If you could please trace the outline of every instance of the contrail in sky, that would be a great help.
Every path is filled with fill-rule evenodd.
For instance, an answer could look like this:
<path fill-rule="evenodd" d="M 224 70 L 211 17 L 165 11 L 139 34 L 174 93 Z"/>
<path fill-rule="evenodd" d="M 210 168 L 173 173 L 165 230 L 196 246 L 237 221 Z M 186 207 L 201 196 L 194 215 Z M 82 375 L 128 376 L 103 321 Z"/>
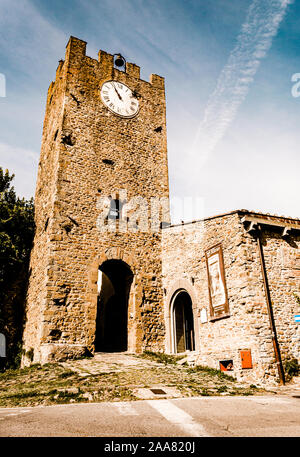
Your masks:
<path fill-rule="evenodd" d="M 233 120 L 240 105 L 246 96 L 262 59 L 271 47 L 273 37 L 277 34 L 280 24 L 285 14 L 287 7 L 294 0 L 254 0 L 248 9 L 247 16 L 237 40 L 237 44 L 231 52 L 229 58 L 218 79 L 216 87 L 209 99 L 205 110 L 204 117 L 197 131 L 191 152 L 193 157 L 201 167 L 224 135 L 228 127 Z"/>

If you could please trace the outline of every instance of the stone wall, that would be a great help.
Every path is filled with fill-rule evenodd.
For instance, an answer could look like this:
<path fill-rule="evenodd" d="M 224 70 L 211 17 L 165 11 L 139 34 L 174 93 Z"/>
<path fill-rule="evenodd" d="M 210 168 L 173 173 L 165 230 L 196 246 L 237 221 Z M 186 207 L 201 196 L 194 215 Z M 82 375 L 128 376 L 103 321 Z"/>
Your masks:
<path fill-rule="evenodd" d="M 189 224 L 174 226 L 163 230 L 163 280 L 165 304 L 166 336 L 166 352 L 172 352 L 172 323 L 171 308 L 173 295 L 180 287 L 188 291 L 192 297 L 195 328 L 197 363 L 220 369 L 219 362 L 223 360 L 233 360 L 234 374 L 239 379 L 255 382 L 274 382 L 278 377 L 275 360 L 259 256 L 256 238 L 246 232 L 242 220 L 243 212 L 234 212 L 229 214 Z M 299 358 L 299 324 L 294 323 L 294 315 L 297 311 L 297 305 L 293 292 L 299 289 L 299 237 L 296 232 L 290 235 L 289 241 L 284 240 L 275 230 L 264 230 L 263 235 L 267 272 L 269 278 L 279 342 L 283 357 L 290 355 Z M 219 243 L 222 245 L 230 316 L 217 320 L 210 320 L 208 281 L 205 257 L 206 250 Z M 251 350 L 253 369 L 242 369 L 240 350 Z M 200 313 L 205 308 L 209 320 L 201 324 Z"/>
<path fill-rule="evenodd" d="M 281 233 L 276 230 L 271 230 L 266 228 L 263 232 L 263 247 L 267 273 L 269 284 L 274 316 L 277 332 L 278 339 L 283 360 L 290 358 L 296 358 L 300 359 L 300 327 L 299 323 L 295 322 L 294 316 L 300 313 L 300 306 L 297 300 L 296 296 L 300 297 L 300 234 L 296 232 L 283 239 Z"/>
<path fill-rule="evenodd" d="M 139 78 L 139 67 L 127 62 L 126 72 L 114 69 L 113 56 L 100 50 L 98 61 L 85 55 L 86 43 L 71 36 L 67 48 L 65 61 L 59 64 L 55 83 L 51 84 L 48 95 L 36 196 L 36 218 L 37 232 L 31 259 L 31 275 L 27 305 L 27 321 L 24 337 L 24 348 L 28 351 L 34 350 L 33 361 L 43 361 L 79 355 L 94 348 L 97 296 L 97 281 L 98 267 L 108 259 L 117 259 L 127 263 L 134 275 L 129 302 L 129 350 L 140 351 L 144 349 L 162 350 L 164 342 L 161 272 L 161 231 L 137 230 L 132 227 L 128 230 L 100 230 L 97 223 L 100 212 L 98 202 L 101 197 L 115 196 L 120 191 L 126 191 L 128 200 L 138 196 L 146 201 L 149 209 L 152 197 L 168 198 L 168 180 L 164 80 L 156 75 L 151 75 L 149 83 Z M 111 79 L 120 80 L 136 92 L 140 106 L 140 113 L 132 119 L 124 119 L 113 114 L 101 102 L 100 89 L 103 82 Z M 145 217 L 150 225 L 150 209 Z"/>
<path fill-rule="evenodd" d="M 46 112 L 43 127 L 41 151 L 40 156 L 35 197 L 35 237 L 30 259 L 29 278 L 29 285 L 26 303 L 25 318 L 25 325 L 23 337 L 24 345 L 24 350 L 29 356 L 24 358 L 25 362 L 32 360 L 33 348 L 39 347 L 41 335 L 42 314 L 47 301 L 47 284 L 48 278 L 47 273 L 51 256 L 51 245 L 54 204 L 57 191 L 57 180 L 59 148 L 57 142 L 58 132 L 63 120 L 63 112 L 62 108 L 66 83 L 62 66 L 63 62 L 60 61 L 56 73 L 56 81 L 51 83 L 48 91 L 46 103 Z"/>

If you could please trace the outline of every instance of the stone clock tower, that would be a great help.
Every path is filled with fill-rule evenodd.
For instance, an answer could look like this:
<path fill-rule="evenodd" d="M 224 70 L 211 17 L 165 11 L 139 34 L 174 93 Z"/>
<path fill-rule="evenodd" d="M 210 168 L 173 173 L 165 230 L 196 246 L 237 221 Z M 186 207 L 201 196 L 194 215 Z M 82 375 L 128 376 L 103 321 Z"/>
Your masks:
<path fill-rule="evenodd" d="M 163 350 L 165 333 L 163 311 L 163 292 L 161 280 L 161 231 L 152 225 L 159 209 L 159 202 L 167 202 L 169 197 L 167 155 L 164 78 L 152 74 L 149 82 L 141 80 L 139 66 L 127 62 L 124 72 L 115 68 L 113 55 L 100 51 L 97 60 L 86 56 L 86 42 L 71 36 L 67 46 L 65 60 L 59 62 L 55 82 L 51 83 L 48 92 L 36 191 L 35 210 L 36 233 L 31 257 L 29 289 L 27 299 L 23 364 L 56 360 L 83 355 L 88 351 L 116 352 L 121 351 Z M 168 210 L 159 220 L 168 223 Z"/>

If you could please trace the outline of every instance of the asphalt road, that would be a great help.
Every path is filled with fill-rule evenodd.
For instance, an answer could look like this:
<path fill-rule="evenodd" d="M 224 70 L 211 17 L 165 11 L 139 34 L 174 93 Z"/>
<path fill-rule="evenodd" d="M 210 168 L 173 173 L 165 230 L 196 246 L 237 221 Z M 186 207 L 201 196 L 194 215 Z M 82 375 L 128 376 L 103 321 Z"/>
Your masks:
<path fill-rule="evenodd" d="M 230 437 L 300 437 L 300 398 L 289 396 L 254 396 L 252 397 L 214 397 L 184 398 L 168 400 L 144 400 L 132 402 L 113 402 L 46 406 L 19 408 L 0 408 L 0 437 L 7 437 L 98 437 Z"/>

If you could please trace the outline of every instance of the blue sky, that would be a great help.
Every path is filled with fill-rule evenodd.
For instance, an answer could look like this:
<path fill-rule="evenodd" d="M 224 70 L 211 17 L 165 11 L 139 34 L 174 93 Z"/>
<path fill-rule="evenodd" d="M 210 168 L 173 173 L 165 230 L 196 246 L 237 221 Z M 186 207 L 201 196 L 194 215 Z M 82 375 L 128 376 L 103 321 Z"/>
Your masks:
<path fill-rule="evenodd" d="M 65 46 L 71 34 L 88 42 L 87 54 L 96 59 L 99 48 L 112 53 L 121 52 L 128 60 L 141 66 L 141 77 L 147 80 L 152 72 L 166 77 L 168 145 L 171 196 L 200 198 L 203 203 L 205 217 L 241 208 L 295 217 L 300 217 L 298 200 L 299 190 L 300 99 L 292 96 L 292 75 L 300 72 L 300 1 L 269 0 L 65 0 L 0 0 L 0 73 L 6 76 L 6 97 L 0 97 L 0 165 L 15 173 L 15 187 L 20 196 L 31 197 L 34 193 L 47 87 L 54 78 L 58 60 L 64 58 Z"/>

